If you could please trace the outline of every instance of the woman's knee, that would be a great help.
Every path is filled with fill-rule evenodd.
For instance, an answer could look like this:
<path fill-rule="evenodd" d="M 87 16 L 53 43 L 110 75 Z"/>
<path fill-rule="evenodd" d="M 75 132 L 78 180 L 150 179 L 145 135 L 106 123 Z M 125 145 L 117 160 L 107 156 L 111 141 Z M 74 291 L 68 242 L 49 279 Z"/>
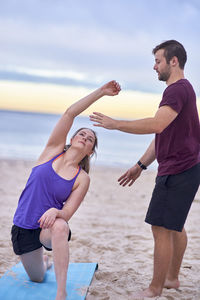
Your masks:
<path fill-rule="evenodd" d="M 43 282 L 45 273 L 44 274 L 36 275 L 29 275 L 30 280 L 34 282 L 41 283 Z"/>
<path fill-rule="evenodd" d="M 65 234 L 69 234 L 69 228 L 68 223 L 64 220 L 60 218 L 57 218 L 54 223 L 51 230 L 52 232 L 52 234 L 60 235 Z"/>

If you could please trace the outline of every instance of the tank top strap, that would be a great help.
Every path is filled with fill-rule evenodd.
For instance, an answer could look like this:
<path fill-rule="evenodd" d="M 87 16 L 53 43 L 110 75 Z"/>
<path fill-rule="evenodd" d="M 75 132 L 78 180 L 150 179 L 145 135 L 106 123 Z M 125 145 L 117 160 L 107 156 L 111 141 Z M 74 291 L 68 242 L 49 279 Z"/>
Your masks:
<path fill-rule="evenodd" d="M 75 181 L 81 170 L 82 169 L 80 165 L 79 168 L 78 168 L 76 173 L 73 179 Z"/>
<path fill-rule="evenodd" d="M 62 152 L 58 154 L 49 160 L 49 162 L 52 161 L 56 160 L 58 158 L 64 154 L 65 152 L 66 151 L 62 151 Z"/>
<path fill-rule="evenodd" d="M 48 161 L 48 162 L 52 162 L 52 163 L 66 152 L 64 151 L 58 154 Z M 77 169 L 77 171 L 75 175 L 72 180 L 75 182 L 75 181 L 81 170 L 82 169 L 80 165 Z"/>

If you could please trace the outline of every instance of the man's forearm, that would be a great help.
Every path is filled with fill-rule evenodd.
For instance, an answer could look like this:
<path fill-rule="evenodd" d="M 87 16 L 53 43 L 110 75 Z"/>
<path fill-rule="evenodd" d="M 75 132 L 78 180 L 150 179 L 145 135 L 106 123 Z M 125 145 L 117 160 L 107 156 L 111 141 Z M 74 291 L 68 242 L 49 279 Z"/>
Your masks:
<path fill-rule="evenodd" d="M 148 166 L 156 159 L 155 152 L 155 139 L 153 139 L 153 140 L 150 144 L 146 151 L 140 159 L 141 163 L 147 167 Z"/>
<path fill-rule="evenodd" d="M 155 119 L 153 118 L 146 118 L 144 119 L 136 120 L 132 121 L 120 120 L 114 120 L 114 128 L 112 129 L 116 129 L 124 132 L 136 134 L 146 134 L 159 133 L 158 125 Z"/>

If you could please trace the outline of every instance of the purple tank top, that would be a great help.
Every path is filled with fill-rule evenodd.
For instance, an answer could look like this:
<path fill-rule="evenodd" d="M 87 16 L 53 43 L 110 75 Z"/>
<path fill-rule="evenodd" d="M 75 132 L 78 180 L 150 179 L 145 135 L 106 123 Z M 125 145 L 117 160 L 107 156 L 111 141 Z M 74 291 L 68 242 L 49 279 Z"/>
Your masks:
<path fill-rule="evenodd" d="M 67 180 L 58 175 L 54 170 L 52 166 L 53 161 L 60 155 L 61 155 L 65 152 L 56 156 L 49 161 L 40 165 L 34 167 L 31 173 L 26 185 L 21 195 L 19 200 L 17 209 L 14 216 L 13 223 L 18 226 L 27 229 L 36 229 L 40 227 L 38 221 L 45 211 L 53 207 L 58 209 L 62 209 L 64 204 L 70 195 L 75 181 L 81 169 L 80 166 L 77 172 L 73 179 Z"/>

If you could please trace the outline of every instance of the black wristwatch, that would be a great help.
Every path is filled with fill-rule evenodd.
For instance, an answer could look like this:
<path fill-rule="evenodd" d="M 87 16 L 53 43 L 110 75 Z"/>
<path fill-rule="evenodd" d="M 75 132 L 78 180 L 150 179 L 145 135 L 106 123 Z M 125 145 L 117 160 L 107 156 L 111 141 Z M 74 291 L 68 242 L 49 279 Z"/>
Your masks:
<path fill-rule="evenodd" d="M 142 170 L 146 170 L 148 168 L 143 164 L 142 164 L 140 160 L 136 163 L 140 166 L 140 167 Z"/>

